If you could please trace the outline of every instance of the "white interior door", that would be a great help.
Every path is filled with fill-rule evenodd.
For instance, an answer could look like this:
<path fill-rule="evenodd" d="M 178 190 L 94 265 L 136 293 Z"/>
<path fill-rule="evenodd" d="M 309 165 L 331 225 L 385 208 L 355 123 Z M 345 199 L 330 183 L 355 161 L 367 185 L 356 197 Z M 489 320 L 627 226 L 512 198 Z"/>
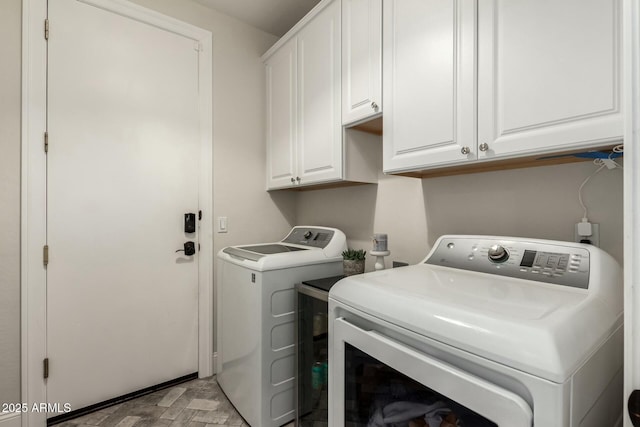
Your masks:
<path fill-rule="evenodd" d="M 73 410 L 198 371 L 198 257 L 176 252 L 188 239 L 197 243 L 196 233 L 184 233 L 183 213 L 198 211 L 199 139 L 198 82 L 198 52 L 191 39 L 95 5 L 74 0 L 49 0 L 50 33 L 48 76 L 48 243 L 50 255 L 47 271 L 47 356 L 51 362 L 47 384 L 48 402 L 70 402 Z"/>

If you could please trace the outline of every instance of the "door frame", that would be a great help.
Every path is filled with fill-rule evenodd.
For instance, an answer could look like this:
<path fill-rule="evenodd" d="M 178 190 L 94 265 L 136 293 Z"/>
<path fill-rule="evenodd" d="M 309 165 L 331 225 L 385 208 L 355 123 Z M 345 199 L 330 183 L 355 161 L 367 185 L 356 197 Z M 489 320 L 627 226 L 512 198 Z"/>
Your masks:
<path fill-rule="evenodd" d="M 624 322 L 625 334 L 623 419 L 625 427 L 631 427 L 632 423 L 626 405 L 630 394 L 634 389 L 640 389 L 640 346 L 640 293 L 638 289 L 640 282 L 640 222 L 640 196 L 637 192 L 640 187 L 640 150 L 638 146 L 640 142 L 640 22 L 640 0 L 623 0 L 623 19 L 624 97 L 624 116 L 625 120 L 624 139 L 625 144 L 624 163 L 624 292 Z"/>
<path fill-rule="evenodd" d="M 33 404 L 47 403 L 46 383 L 43 377 L 43 360 L 46 356 L 46 270 L 43 264 L 43 248 L 47 239 L 46 216 L 46 155 L 44 151 L 44 134 L 47 123 L 47 46 L 44 36 L 44 23 L 47 16 L 47 0 L 22 0 L 22 73 L 21 202 L 21 399 L 31 408 Z M 199 205 L 203 213 L 199 232 L 200 253 L 198 277 L 199 282 L 198 321 L 198 370 L 201 377 L 213 375 L 213 215 L 213 152 L 212 61 L 213 37 L 211 32 L 124 0 L 77 0 L 189 38 L 194 41 L 194 48 L 200 51 L 198 69 L 199 81 L 200 148 Z M 46 425 L 46 413 L 28 411 L 22 414 L 22 427 Z M 55 37 L 55 23 L 51 23 L 51 36 Z"/>

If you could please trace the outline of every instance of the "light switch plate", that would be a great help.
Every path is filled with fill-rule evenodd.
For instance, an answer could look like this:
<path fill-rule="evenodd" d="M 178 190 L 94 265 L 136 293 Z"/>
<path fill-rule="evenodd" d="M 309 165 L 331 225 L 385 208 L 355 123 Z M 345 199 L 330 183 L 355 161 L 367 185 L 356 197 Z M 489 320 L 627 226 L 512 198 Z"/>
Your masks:
<path fill-rule="evenodd" d="M 220 233 L 227 233 L 228 231 L 228 222 L 227 217 L 218 217 L 218 223 L 217 232 Z"/>

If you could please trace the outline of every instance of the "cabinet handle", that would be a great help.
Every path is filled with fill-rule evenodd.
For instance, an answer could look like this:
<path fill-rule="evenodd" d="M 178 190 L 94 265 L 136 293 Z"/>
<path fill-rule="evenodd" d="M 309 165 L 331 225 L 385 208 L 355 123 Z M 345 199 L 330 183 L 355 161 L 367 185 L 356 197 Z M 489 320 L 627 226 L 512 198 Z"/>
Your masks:
<path fill-rule="evenodd" d="M 489 150 L 489 147 L 487 143 L 482 143 L 481 145 L 480 143 L 479 149 L 480 151 L 485 152 Z"/>
<path fill-rule="evenodd" d="M 294 183 L 295 183 L 295 180 L 292 176 L 291 178 L 291 182 Z"/>
<path fill-rule="evenodd" d="M 300 177 L 296 177 L 296 181 L 299 183 L 301 180 L 301 178 Z"/>
<path fill-rule="evenodd" d="M 378 110 L 378 106 L 376 102 L 372 101 L 371 104 L 371 108 L 376 111 Z"/>
<path fill-rule="evenodd" d="M 461 148 L 461 153 L 464 155 L 468 155 L 470 152 L 470 148 L 467 146 Z"/>

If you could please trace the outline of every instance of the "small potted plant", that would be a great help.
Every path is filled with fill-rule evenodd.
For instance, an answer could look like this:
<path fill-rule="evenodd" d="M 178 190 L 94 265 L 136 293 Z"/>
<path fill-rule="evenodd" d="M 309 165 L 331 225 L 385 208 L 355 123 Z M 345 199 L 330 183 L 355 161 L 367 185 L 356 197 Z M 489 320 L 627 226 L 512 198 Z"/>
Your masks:
<path fill-rule="evenodd" d="M 342 252 L 343 259 L 343 263 L 344 275 L 348 276 L 356 274 L 360 274 L 364 272 L 365 260 L 366 251 L 360 249 L 356 250 L 350 248 Z"/>

